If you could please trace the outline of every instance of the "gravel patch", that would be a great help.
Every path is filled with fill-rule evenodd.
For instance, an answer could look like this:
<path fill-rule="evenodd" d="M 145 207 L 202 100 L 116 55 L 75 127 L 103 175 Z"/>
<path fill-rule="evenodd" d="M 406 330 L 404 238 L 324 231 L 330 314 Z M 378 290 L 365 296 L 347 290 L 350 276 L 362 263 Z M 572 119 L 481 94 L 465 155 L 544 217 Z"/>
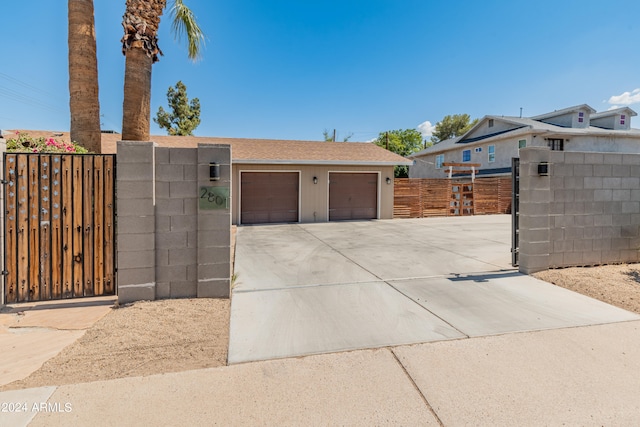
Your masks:
<path fill-rule="evenodd" d="M 142 301 L 114 309 L 87 331 L 81 338 L 61 352 L 28 377 L 1 387 L 0 391 L 55 385 L 71 384 L 205 368 L 222 366 L 226 365 L 229 336 L 230 299 L 174 299 L 172 300 Z"/>
<path fill-rule="evenodd" d="M 579 267 L 549 270 L 536 273 L 532 276 L 562 287 L 588 296 L 627 310 L 640 314 L 640 264 L 624 264 L 622 265 L 611 265 L 592 267 Z"/>

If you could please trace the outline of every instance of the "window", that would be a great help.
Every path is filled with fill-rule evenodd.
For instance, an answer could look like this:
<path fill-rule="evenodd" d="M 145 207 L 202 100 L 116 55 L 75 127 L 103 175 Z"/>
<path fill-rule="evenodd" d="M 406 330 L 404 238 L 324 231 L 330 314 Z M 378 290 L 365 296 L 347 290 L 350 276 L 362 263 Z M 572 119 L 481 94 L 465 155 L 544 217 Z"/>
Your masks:
<path fill-rule="evenodd" d="M 579 112 L 578 115 L 578 121 L 579 123 L 583 123 L 584 121 L 584 112 Z"/>
<path fill-rule="evenodd" d="M 621 125 L 625 125 L 626 115 L 621 115 L 620 118 L 620 123 Z"/>
<path fill-rule="evenodd" d="M 548 145 L 551 150 L 556 151 L 563 151 L 564 149 L 564 140 L 562 139 L 549 139 L 548 141 Z"/>
<path fill-rule="evenodd" d="M 521 149 L 526 147 L 526 139 L 522 139 L 524 140 L 519 140 L 518 145 L 520 150 Z"/>
<path fill-rule="evenodd" d="M 493 119 L 489 119 L 488 122 L 488 127 L 490 127 L 490 128 L 494 126 L 494 121 Z"/>
<path fill-rule="evenodd" d="M 462 161 L 465 162 L 469 162 L 471 159 L 471 151 L 470 149 L 468 150 L 464 150 L 462 153 Z"/>
<path fill-rule="evenodd" d="M 488 148 L 488 162 L 490 163 L 495 162 L 495 145 L 489 145 Z"/>
<path fill-rule="evenodd" d="M 441 154 L 436 156 L 436 167 L 437 169 L 441 169 L 444 162 L 444 154 Z"/>

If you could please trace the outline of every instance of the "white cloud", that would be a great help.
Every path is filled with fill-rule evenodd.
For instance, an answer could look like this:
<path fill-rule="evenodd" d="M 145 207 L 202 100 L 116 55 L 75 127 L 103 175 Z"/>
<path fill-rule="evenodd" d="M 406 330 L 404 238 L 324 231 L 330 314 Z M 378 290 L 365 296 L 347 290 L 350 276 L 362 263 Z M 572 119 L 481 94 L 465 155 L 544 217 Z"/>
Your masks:
<path fill-rule="evenodd" d="M 421 133 L 423 137 L 428 138 L 426 137 L 431 137 L 435 129 L 435 125 L 431 125 L 433 124 L 431 122 L 427 120 L 416 127 L 417 130 Z"/>
<path fill-rule="evenodd" d="M 620 95 L 615 96 L 611 96 L 608 101 L 609 104 L 632 105 L 630 104 L 640 103 L 640 87 L 630 92 L 625 92 Z"/>

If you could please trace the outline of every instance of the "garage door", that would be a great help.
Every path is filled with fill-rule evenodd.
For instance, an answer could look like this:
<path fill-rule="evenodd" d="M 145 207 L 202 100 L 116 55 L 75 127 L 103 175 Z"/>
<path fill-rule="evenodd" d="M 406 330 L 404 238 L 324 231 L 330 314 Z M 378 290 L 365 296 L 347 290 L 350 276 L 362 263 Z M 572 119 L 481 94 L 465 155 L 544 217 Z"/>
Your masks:
<path fill-rule="evenodd" d="M 241 172 L 241 213 L 240 224 L 248 224 L 294 222 L 298 222 L 299 218 L 298 211 L 298 192 L 299 181 L 298 172 Z"/>
<path fill-rule="evenodd" d="M 329 221 L 342 220 L 373 219 L 377 219 L 377 196 L 378 174 L 374 173 L 330 173 L 329 176 L 330 183 L 329 188 Z"/>

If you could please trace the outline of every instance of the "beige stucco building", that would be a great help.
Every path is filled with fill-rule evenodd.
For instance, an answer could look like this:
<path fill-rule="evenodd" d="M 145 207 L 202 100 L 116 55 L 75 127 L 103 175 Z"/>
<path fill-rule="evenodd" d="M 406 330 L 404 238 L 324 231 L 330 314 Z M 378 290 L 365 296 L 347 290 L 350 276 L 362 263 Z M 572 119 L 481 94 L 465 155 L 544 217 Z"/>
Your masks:
<path fill-rule="evenodd" d="M 448 176 L 448 169 L 442 163 L 458 163 L 481 164 L 475 171 L 477 177 L 507 175 L 511 173 L 511 159 L 519 156 L 519 150 L 524 147 L 539 146 L 549 147 L 553 150 L 570 151 L 640 153 L 640 130 L 631 128 L 630 123 L 631 117 L 637 115 L 635 111 L 627 107 L 597 113 L 594 109 L 584 104 L 528 118 L 489 115 L 484 117 L 464 135 L 436 144 L 410 156 L 414 163 L 409 169 L 409 178 L 444 178 Z"/>
<path fill-rule="evenodd" d="M 393 218 L 394 176 L 394 166 L 401 164 L 408 165 L 412 162 L 373 144 L 366 143 L 231 139 L 233 164 L 232 169 L 232 220 L 234 224 L 273 222 L 324 222 L 334 220 L 365 219 L 389 219 Z"/>

